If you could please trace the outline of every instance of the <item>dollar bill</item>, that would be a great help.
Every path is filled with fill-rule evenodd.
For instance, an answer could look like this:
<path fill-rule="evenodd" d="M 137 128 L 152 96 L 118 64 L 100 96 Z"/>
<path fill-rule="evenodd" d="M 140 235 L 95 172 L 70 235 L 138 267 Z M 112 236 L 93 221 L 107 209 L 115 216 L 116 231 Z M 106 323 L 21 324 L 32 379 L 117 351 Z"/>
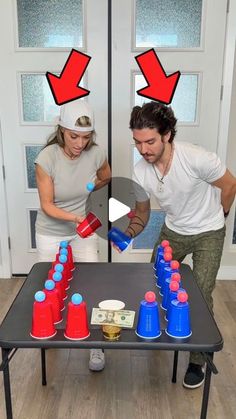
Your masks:
<path fill-rule="evenodd" d="M 110 325 L 122 327 L 132 328 L 134 323 L 135 312 L 133 311 L 126 310 L 112 311 L 108 310 L 104 310 L 97 308 L 93 308 L 92 313 L 91 320 L 91 324 L 102 325 Z"/>

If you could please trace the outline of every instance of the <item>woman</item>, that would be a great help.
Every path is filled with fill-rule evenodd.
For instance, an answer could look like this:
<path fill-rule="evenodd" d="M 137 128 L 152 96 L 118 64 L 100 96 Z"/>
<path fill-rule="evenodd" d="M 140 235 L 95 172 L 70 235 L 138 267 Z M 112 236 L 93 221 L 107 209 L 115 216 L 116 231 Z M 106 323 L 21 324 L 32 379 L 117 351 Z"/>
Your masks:
<path fill-rule="evenodd" d="M 86 217 L 86 202 L 90 193 L 86 186 L 90 181 L 95 184 L 95 191 L 108 184 L 111 176 L 110 168 L 104 152 L 94 141 L 94 122 L 93 113 L 89 105 L 83 100 L 76 100 L 63 105 L 61 109 L 59 123 L 56 133 L 51 136 L 46 145 L 35 160 L 36 170 L 36 178 L 41 207 L 38 213 L 36 223 L 36 242 L 39 261 L 53 261 L 57 252 L 60 241 L 65 240 L 69 241 L 73 251 L 74 260 L 78 262 L 98 262 L 98 244 L 96 234 L 84 239 L 80 238 L 76 232 L 76 226 Z M 93 370 L 100 370 L 104 368 L 105 361 L 103 351 L 99 350 L 90 350 L 90 358 L 89 367 Z"/>

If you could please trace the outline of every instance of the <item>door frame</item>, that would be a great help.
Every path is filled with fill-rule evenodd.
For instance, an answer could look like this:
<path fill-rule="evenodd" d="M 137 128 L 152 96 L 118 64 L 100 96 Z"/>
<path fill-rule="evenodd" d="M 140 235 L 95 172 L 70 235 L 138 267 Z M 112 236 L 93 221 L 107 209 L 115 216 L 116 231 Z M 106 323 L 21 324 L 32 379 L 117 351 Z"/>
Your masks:
<path fill-rule="evenodd" d="M 230 116 L 230 111 L 232 92 L 233 77 L 235 57 L 236 39 L 236 28 L 235 24 L 236 14 L 236 2 L 228 2 L 228 9 L 227 24 L 225 40 L 224 60 L 223 67 L 223 77 L 222 84 L 224 87 L 223 95 L 221 104 L 219 124 L 218 129 L 218 140 L 217 153 L 224 163 L 226 162 Z M 9 233 L 8 222 L 7 199 L 7 191 L 5 190 L 4 173 L 2 169 L 4 165 L 4 158 L 2 149 L 1 126 L 1 115 L 0 118 L 0 180 L 0 203 L 1 201 L 0 210 L 0 278 L 7 278 L 11 277 L 12 270 L 11 267 L 11 255 L 9 247 Z M 108 119 L 108 123 L 110 127 L 112 121 Z M 110 146 L 108 140 L 108 149 Z M 108 118 L 112 118 L 110 114 Z M 107 153 L 110 153 L 109 148 Z"/>

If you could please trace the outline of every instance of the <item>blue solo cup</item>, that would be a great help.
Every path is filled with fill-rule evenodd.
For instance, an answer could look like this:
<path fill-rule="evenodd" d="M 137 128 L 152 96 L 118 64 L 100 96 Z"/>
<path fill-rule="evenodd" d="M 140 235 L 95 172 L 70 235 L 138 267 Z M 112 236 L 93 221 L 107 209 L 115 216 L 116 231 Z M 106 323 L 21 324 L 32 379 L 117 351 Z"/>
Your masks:
<path fill-rule="evenodd" d="M 112 227 L 108 233 L 108 239 L 112 242 L 122 251 L 126 249 L 131 242 L 132 240 L 132 238 L 127 235 L 117 228 L 116 227 Z"/>
<path fill-rule="evenodd" d="M 156 252 L 155 260 L 153 268 L 156 272 L 159 264 L 160 259 L 162 258 L 164 254 L 164 250 L 163 246 L 159 245 Z"/>
<path fill-rule="evenodd" d="M 190 311 L 188 302 L 182 302 L 177 299 L 175 299 L 171 301 L 171 308 L 169 314 L 168 324 L 166 329 L 166 333 L 170 336 L 176 338 L 185 338 L 190 337 L 192 333 L 190 323 Z"/>
<path fill-rule="evenodd" d="M 164 284 L 163 293 L 163 297 L 162 301 L 161 306 L 162 309 L 167 310 L 168 300 L 170 290 L 169 287 L 171 281 L 171 277 L 170 277 L 166 279 Z"/>
<path fill-rule="evenodd" d="M 153 339 L 158 338 L 161 334 L 159 317 L 159 313 L 157 301 L 147 301 L 146 297 L 147 293 L 145 295 L 145 300 L 141 300 L 140 306 L 137 326 L 136 333 L 139 337 L 146 339 Z M 155 294 L 151 292 L 150 293 Z"/>
<path fill-rule="evenodd" d="M 185 291 L 184 289 L 180 288 L 175 291 L 169 290 L 167 298 L 167 309 L 165 318 L 168 322 L 169 318 L 169 314 L 171 309 L 171 301 L 177 298 L 177 295 L 179 291 Z"/>

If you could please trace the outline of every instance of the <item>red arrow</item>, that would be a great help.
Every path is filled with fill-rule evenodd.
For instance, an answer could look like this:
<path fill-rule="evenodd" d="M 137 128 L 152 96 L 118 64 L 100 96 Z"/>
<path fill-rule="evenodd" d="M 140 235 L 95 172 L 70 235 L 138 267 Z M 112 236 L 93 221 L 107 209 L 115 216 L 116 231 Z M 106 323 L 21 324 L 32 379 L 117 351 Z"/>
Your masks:
<path fill-rule="evenodd" d="M 72 50 L 59 77 L 49 72 L 45 73 L 56 104 L 60 105 L 85 96 L 89 95 L 90 91 L 78 86 L 78 85 L 82 78 L 87 67 L 91 57 L 87 55 L 72 49 Z"/>
<path fill-rule="evenodd" d="M 166 104 L 170 104 L 172 100 L 181 73 L 178 71 L 168 76 L 166 74 L 163 68 L 159 59 L 156 54 L 154 49 L 151 49 L 135 57 L 136 60 L 148 84 L 148 86 L 144 88 L 137 91 L 137 94 Z"/>

